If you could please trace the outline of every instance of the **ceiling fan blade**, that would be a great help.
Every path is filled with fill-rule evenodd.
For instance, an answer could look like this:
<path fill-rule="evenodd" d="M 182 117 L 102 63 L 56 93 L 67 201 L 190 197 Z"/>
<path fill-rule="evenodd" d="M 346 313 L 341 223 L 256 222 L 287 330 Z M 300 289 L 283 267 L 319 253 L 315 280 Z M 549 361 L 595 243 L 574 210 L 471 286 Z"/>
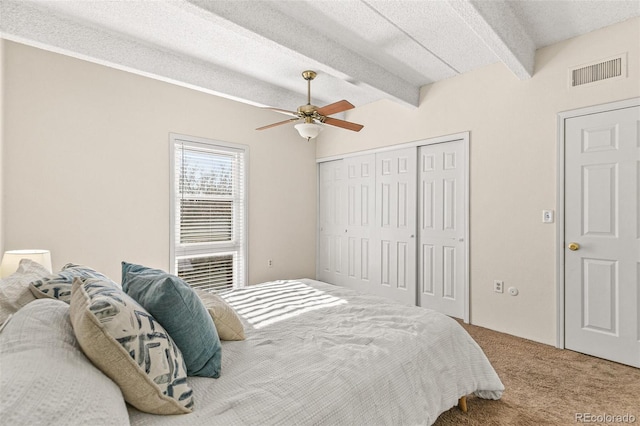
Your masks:
<path fill-rule="evenodd" d="M 295 112 L 281 109 L 277 108 L 270 107 L 266 107 L 262 109 L 264 109 L 274 111 L 282 114 L 289 115 L 293 117 L 299 117 L 299 114 Z"/>
<path fill-rule="evenodd" d="M 327 105 L 318 109 L 317 113 L 324 116 L 335 114 L 341 112 L 354 108 L 354 106 L 349 102 L 345 100 L 342 100 L 337 102 Z"/>
<path fill-rule="evenodd" d="M 299 118 L 297 117 L 295 118 L 294 118 L 286 120 L 268 125 L 257 128 L 254 130 L 263 130 L 274 127 L 291 122 L 299 120 Z"/>
<path fill-rule="evenodd" d="M 329 117 L 325 117 L 324 124 L 328 124 L 334 126 L 358 132 L 365 126 L 359 124 L 338 119 Z"/>

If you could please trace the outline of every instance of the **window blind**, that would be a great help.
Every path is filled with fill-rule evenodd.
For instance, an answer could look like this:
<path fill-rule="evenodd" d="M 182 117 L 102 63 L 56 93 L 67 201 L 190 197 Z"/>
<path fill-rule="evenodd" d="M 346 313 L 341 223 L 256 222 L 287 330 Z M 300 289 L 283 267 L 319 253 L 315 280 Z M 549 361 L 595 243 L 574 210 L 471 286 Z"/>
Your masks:
<path fill-rule="evenodd" d="M 242 287 L 245 281 L 246 245 L 245 236 L 246 184 L 245 173 L 246 149 L 241 148 L 214 141 L 185 137 L 173 136 L 172 158 L 173 162 L 172 181 L 173 203 L 172 237 L 174 273 L 193 287 L 218 290 Z"/>

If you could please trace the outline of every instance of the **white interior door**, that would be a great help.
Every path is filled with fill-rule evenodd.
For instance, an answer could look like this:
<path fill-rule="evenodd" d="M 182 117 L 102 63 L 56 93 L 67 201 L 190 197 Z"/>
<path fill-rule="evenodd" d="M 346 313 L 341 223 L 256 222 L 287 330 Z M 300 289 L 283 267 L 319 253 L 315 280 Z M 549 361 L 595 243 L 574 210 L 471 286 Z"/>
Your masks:
<path fill-rule="evenodd" d="M 457 318 L 464 318 L 465 310 L 466 278 L 465 203 L 465 170 L 464 146 L 462 141 L 455 141 L 423 146 L 419 148 L 419 184 L 418 203 L 419 241 L 418 302 L 420 306 L 429 308 Z"/>
<path fill-rule="evenodd" d="M 640 278 L 640 134 L 640 106 L 565 119 L 565 348 L 635 366 L 640 368 L 640 293 L 638 289 Z"/>
<path fill-rule="evenodd" d="M 343 284 L 360 291 L 368 292 L 371 285 L 379 280 L 379 269 L 374 254 L 375 242 L 377 238 L 375 215 L 375 154 L 369 154 L 350 157 L 344 159 L 346 192 L 346 225 L 344 230 L 343 251 L 346 255 L 345 274 Z"/>
<path fill-rule="evenodd" d="M 317 272 L 318 279 L 325 282 L 336 284 L 342 284 L 344 277 L 344 270 L 343 245 L 345 224 L 344 211 L 344 193 L 345 189 L 344 180 L 343 160 L 336 160 L 319 164 L 319 234 L 319 250 Z"/>
<path fill-rule="evenodd" d="M 378 223 L 379 239 L 376 250 L 379 261 L 380 278 L 376 286 L 371 286 L 374 293 L 412 305 L 416 304 L 416 182 L 416 164 L 417 148 L 406 148 L 376 154 L 376 219 Z"/>

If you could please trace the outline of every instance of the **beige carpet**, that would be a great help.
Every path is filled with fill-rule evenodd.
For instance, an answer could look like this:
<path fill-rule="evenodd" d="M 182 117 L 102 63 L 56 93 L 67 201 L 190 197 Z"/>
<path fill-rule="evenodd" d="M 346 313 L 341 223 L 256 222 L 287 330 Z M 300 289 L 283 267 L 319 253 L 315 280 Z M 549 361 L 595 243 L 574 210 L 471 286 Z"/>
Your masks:
<path fill-rule="evenodd" d="M 468 397 L 468 414 L 454 408 L 442 414 L 436 422 L 436 426 L 451 425 L 577 425 L 576 413 L 587 413 L 593 416 L 617 416 L 630 415 L 635 417 L 635 424 L 640 425 L 640 369 L 627 366 L 566 350 L 560 350 L 553 347 L 478 327 L 462 324 L 483 349 L 500 377 L 506 389 L 501 400 L 489 401 L 472 396 Z M 625 424 L 614 420 L 625 420 L 621 418 L 613 418 L 603 421 L 597 421 L 589 424 Z"/>

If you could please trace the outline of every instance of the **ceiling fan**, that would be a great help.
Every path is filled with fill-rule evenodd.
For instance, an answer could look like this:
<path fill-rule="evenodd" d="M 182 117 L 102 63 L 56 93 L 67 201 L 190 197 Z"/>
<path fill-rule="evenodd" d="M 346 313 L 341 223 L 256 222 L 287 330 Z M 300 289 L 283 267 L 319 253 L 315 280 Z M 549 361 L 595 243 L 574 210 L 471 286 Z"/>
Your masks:
<path fill-rule="evenodd" d="M 322 123 L 358 132 L 364 127 L 363 125 L 334 118 L 327 116 L 355 108 L 350 102 L 343 100 L 322 107 L 318 107 L 311 104 L 311 93 L 310 95 L 311 82 L 317 75 L 315 71 L 307 70 L 302 72 L 302 76 L 307 82 L 307 104 L 298 107 L 296 112 L 275 108 L 266 108 L 280 113 L 292 116 L 293 118 L 261 127 L 255 130 L 263 130 L 299 120 L 304 120 L 304 122 L 294 126 L 303 138 L 309 140 L 316 137 L 323 128 L 317 123 Z"/>

